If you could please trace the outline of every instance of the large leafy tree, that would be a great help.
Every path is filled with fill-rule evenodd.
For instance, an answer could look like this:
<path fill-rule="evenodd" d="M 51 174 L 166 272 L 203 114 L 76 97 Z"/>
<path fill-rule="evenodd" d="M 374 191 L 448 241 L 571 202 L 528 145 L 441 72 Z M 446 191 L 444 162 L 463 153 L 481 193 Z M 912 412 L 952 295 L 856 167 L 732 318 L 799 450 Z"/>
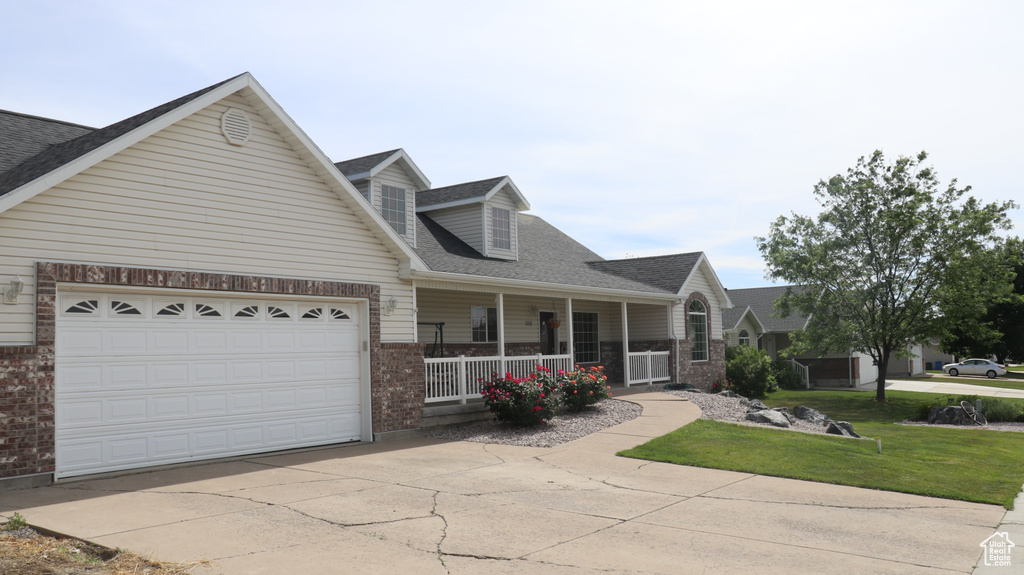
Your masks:
<path fill-rule="evenodd" d="M 1003 259 L 1004 265 L 1013 269 L 1013 291 L 1005 301 L 991 303 L 976 326 L 969 323 L 951 325 L 948 331 L 941 338 L 941 348 L 948 353 L 968 357 L 987 357 L 995 354 L 998 361 L 1003 362 L 1010 358 L 1018 361 L 1024 361 L 1024 242 L 1019 237 L 1008 240 L 998 256 Z"/>
<path fill-rule="evenodd" d="M 771 224 L 768 236 L 755 238 L 766 262 L 767 278 L 803 286 L 782 296 L 776 304 L 783 316 L 796 311 L 811 317 L 808 327 L 794 336 L 793 352 L 815 350 L 819 353 L 857 351 L 871 355 L 879 369 L 876 400 L 885 401 L 885 372 L 892 357 L 908 357 L 908 346 L 945 332 L 947 322 L 975 322 L 990 303 L 1004 299 L 1009 291 L 1012 271 L 992 255 L 1003 240 L 997 231 L 1011 227 L 1006 211 L 1016 206 L 1011 202 L 983 204 L 967 194 L 971 187 L 958 188 L 955 179 L 943 188 L 932 168 L 921 166 L 927 156 L 925 152 L 888 163 L 880 150 L 858 159 L 856 166 L 815 186 L 814 193 L 823 210 L 816 218 L 798 215 L 781 216 Z"/>

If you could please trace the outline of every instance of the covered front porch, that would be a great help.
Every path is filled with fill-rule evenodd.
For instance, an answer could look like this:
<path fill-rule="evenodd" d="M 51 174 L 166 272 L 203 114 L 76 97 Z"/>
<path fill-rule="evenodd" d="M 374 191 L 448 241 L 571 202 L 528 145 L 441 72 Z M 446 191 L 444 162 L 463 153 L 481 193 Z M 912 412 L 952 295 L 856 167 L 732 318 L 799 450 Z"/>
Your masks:
<path fill-rule="evenodd" d="M 601 365 L 610 382 L 628 387 L 676 380 L 678 347 L 672 327 L 673 301 L 639 301 L 600 299 L 588 294 L 533 294 L 430 288 L 417 288 L 418 340 L 425 345 L 425 403 L 430 404 L 464 404 L 479 397 L 482 387 L 495 373 L 527 378 L 540 365 L 554 371 Z"/>

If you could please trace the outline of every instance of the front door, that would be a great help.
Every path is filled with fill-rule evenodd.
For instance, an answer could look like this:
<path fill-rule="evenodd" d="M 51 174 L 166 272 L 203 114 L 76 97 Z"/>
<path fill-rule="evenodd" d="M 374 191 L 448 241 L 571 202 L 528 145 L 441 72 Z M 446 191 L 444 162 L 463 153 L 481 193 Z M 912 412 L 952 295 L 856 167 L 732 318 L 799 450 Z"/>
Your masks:
<path fill-rule="evenodd" d="M 539 312 L 540 328 L 540 333 L 541 353 L 544 355 L 557 355 L 556 347 L 558 342 L 557 331 L 557 327 L 551 327 L 551 322 L 556 320 L 556 315 L 552 312 Z"/>

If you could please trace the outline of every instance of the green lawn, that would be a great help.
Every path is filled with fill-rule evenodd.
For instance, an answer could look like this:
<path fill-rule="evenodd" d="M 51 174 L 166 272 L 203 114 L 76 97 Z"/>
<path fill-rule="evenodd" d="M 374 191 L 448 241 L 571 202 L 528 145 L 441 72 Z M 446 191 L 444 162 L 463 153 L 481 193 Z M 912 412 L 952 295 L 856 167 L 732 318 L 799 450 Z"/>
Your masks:
<path fill-rule="evenodd" d="M 912 416 L 921 402 L 945 403 L 945 395 L 887 391 L 888 403 L 880 404 L 873 401 L 874 392 L 799 390 L 774 392 L 764 402 L 772 407 L 806 405 L 822 411 L 837 420 L 850 421 L 858 433 L 867 437 L 882 437 L 883 454 L 878 455 L 876 442 L 711 421 L 700 420 L 620 454 L 626 457 L 903 492 L 1001 505 L 1010 508 L 1024 481 L 1024 433 L 893 425 Z"/>

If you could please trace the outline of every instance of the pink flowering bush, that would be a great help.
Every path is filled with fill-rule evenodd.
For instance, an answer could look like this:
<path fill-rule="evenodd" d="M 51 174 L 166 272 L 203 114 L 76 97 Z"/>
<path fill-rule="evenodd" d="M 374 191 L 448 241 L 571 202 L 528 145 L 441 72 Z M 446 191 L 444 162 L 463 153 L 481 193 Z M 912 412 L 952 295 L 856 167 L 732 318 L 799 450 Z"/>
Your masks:
<path fill-rule="evenodd" d="M 604 399 L 611 397 L 610 386 L 607 385 L 607 378 L 603 373 L 603 366 L 592 367 L 588 369 L 577 366 L 575 370 L 567 373 L 560 371 L 558 379 L 561 402 L 568 411 L 575 412 L 582 411 Z"/>
<path fill-rule="evenodd" d="M 538 365 L 538 371 L 527 378 L 514 378 L 511 373 L 506 373 L 503 377 L 495 374 L 490 382 L 486 383 L 482 392 L 486 405 L 498 421 L 520 426 L 534 426 L 548 421 L 553 415 L 558 403 L 557 384 L 550 374 L 550 370 Z"/>
<path fill-rule="evenodd" d="M 728 390 L 731 388 L 729 380 L 723 375 L 717 379 L 713 382 L 710 389 L 711 393 L 717 393 Z"/>

